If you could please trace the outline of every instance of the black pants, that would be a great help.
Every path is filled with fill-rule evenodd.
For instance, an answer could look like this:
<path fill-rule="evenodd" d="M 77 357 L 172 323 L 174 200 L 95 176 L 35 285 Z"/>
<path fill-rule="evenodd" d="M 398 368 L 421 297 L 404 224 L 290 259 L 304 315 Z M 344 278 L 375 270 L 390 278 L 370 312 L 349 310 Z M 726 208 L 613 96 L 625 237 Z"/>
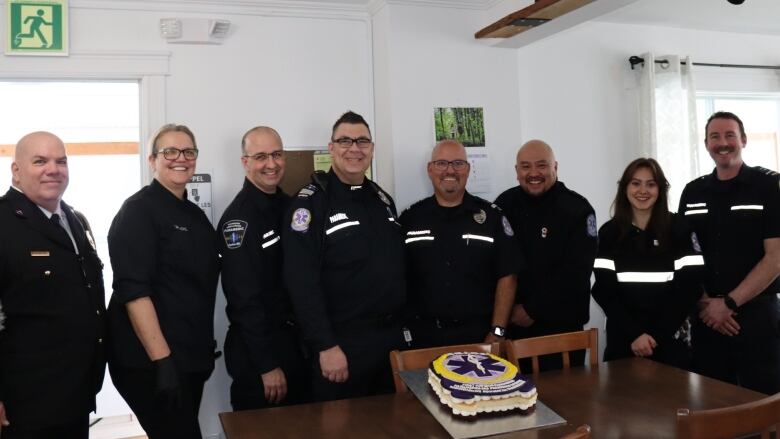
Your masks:
<path fill-rule="evenodd" d="M 202 437 L 198 420 L 198 415 L 204 384 L 210 375 L 212 371 L 192 373 L 180 372 L 179 377 L 182 388 L 181 397 L 181 404 L 177 407 L 171 407 L 156 397 L 155 390 L 156 375 L 154 369 L 135 369 L 113 366 L 109 362 L 109 369 L 113 381 L 117 389 L 133 411 L 150 439 L 198 439 Z"/>
<path fill-rule="evenodd" d="M 54 438 L 61 439 L 88 439 L 89 435 L 89 416 L 85 415 L 72 422 L 55 426 L 42 428 L 34 426 L 23 426 L 15 425 L 11 418 L 11 425 L 0 429 L 0 438 L 5 439 L 50 439 Z"/>
<path fill-rule="evenodd" d="M 454 323 L 444 323 L 437 325 L 435 321 L 429 320 L 419 320 L 411 325 L 412 343 L 413 349 L 476 343 L 483 343 L 490 330 L 490 319 L 489 317 L 482 321 L 476 320 L 463 322 L 458 324 Z"/>
<path fill-rule="evenodd" d="M 312 394 L 314 399 L 318 401 L 324 401 L 388 393 L 392 393 L 394 388 L 391 369 L 389 362 L 389 351 L 401 348 L 403 338 L 400 326 L 383 328 L 363 328 L 347 330 L 337 333 L 337 340 L 347 359 L 349 376 L 345 383 L 332 383 L 322 376 L 319 361 L 319 353 L 312 353 L 311 363 L 312 379 Z"/>
<path fill-rule="evenodd" d="M 739 334 L 732 337 L 723 335 L 707 327 L 697 317 L 692 320 L 692 346 L 694 371 L 706 376 L 735 384 L 770 395 L 780 391 L 780 301 L 775 297 L 761 295 L 739 308 L 736 319 L 741 327 Z"/>

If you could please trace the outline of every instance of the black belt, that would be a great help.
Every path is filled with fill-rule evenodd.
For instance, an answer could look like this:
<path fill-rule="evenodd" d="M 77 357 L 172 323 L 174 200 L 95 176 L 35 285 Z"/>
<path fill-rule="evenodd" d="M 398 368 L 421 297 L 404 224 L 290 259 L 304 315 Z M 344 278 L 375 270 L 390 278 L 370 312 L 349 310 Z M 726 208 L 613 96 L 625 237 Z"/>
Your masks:
<path fill-rule="evenodd" d="M 432 324 L 440 329 L 455 328 L 473 324 L 477 324 L 490 323 L 491 319 L 491 316 L 470 316 L 454 318 L 450 317 L 432 316 L 425 315 L 423 316 L 419 316 L 419 320 Z"/>
<path fill-rule="evenodd" d="M 401 318 L 400 314 L 387 314 L 385 315 L 354 319 L 347 321 L 333 324 L 334 328 L 339 331 L 349 330 L 351 331 L 365 329 L 379 329 L 388 328 L 400 324 Z"/>

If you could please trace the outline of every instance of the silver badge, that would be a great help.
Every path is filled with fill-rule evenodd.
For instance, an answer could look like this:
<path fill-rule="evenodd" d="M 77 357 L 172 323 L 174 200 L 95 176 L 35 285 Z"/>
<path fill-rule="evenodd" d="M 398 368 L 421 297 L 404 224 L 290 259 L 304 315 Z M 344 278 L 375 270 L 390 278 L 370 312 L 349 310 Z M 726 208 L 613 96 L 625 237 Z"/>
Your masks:
<path fill-rule="evenodd" d="M 693 248 L 696 252 L 701 253 L 702 251 L 701 247 L 698 240 L 697 236 L 695 232 L 691 232 L 691 239 Z"/>
<path fill-rule="evenodd" d="M 485 221 L 487 216 L 485 211 L 481 209 L 480 210 L 480 211 L 476 213 L 473 214 L 473 218 L 476 223 L 480 224 L 484 224 Z"/>
<path fill-rule="evenodd" d="M 387 206 L 391 205 L 390 199 L 381 191 L 377 191 L 377 193 L 381 201 L 385 203 Z"/>
<path fill-rule="evenodd" d="M 546 238 L 548 233 L 548 229 L 546 227 L 542 227 L 541 232 L 541 236 L 542 238 Z"/>

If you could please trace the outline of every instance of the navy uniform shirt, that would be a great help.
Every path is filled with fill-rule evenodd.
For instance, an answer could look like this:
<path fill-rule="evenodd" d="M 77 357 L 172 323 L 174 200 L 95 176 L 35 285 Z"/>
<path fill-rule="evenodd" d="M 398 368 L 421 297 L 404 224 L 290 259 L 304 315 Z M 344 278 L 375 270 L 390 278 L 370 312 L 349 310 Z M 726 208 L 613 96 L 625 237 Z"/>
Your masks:
<path fill-rule="evenodd" d="M 108 236 L 109 251 L 113 270 L 113 292 L 109 305 L 109 327 L 112 340 L 108 361 L 122 367 L 149 368 L 152 364 L 131 325 L 125 305 L 136 298 L 149 297 L 154 305 L 161 329 L 179 369 L 192 372 L 209 371 L 213 368 L 215 343 L 213 331 L 213 319 L 219 268 L 219 257 L 214 230 L 204 213 L 194 204 L 186 199 L 179 199 L 156 180 L 126 200 L 112 222 Z"/>
<path fill-rule="evenodd" d="M 533 326 L 538 329 L 548 328 L 553 329 L 580 328 L 589 320 L 590 278 L 597 247 L 597 226 L 594 210 L 585 198 L 568 188 L 559 180 L 546 192 L 539 196 L 529 196 L 518 186 L 504 192 L 496 199 L 496 203 L 505 213 L 517 234 L 518 242 L 527 264 L 527 268 L 519 273 L 516 302 L 524 305 L 525 310 L 535 322 Z"/>
<path fill-rule="evenodd" d="M 379 186 L 366 178 L 361 186 L 352 186 L 341 182 L 332 170 L 326 174 L 319 174 L 325 181 L 326 189 L 314 180 L 293 198 L 282 228 L 282 239 L 284 255 L 284 278 L 306 341 L 315 353 L 337 345 L 336 334 L 362 323 L 377 321 L 400 312 L 405 302 L 405 286 L 402 233 L 393 201 Z"/>
<path fill-rule="evenodd" d="M 696 236 L 681 216 L 671 214 L 670 236 L 662 237 L 632 225 L 623 237 L 618 223 L 613 219 L 604 224 L 599 231 L 599 246 L 598 255 L 594 263 L 595 283 L 591 294 L 607 315 L 607 345 L 614 350 L 631 354 L 630 344 L 643 333 L 649 334 L 660 343 L 672 338 L 701 295 L 704 278 L 704 262 Z"/>
<path fill-rule="evenodd" d="M 227 300 L 226 312 L 230 323 L 227 339 L 236 338 L 230 343 L 226 340 L 226 362 L 231 370 L 248 360 L 234 358 L 234 354 L 248 358 L 251 371 L 236 371 L 254 376 L 268 372 L 280 366 L 273 344 L 273 337 L 291 315 L 291 304 L 282 283 L 281 221 L 290 199 L 279 189 L 273 194 L 266 194 L 245 178 L 243 187 L 225 211 L 216 229 L 223 259 L 221 283 Z M 228 346 L 234 347 L 235 352 L 229 352 Z"/>
<path fill-rule="evenodd" d="M 743 164 L 737 176 L 733 179 L 722 181 L 717 179 L 716 172 L 701 177 L 687 184 L 681 196 L 679 210 L 691 223 L 700 241 L 707 267 L 708 275 L 706 290 L 709 296 L 713 297 L 727 294 L 737 287 L 764 256 L 764 239 L 780 237 L 780 175 L 764 168 L 747 166 Z M 775 279 L 761 294 L 772 295 L 780 292 L 780 279 Z"/>
<path fill-rule="evenodd" d="M 426 317 L 454 319 L 486 318 L 489 323 L 493 312 L 497 281 L 504 276 L 518 273 L 524 265 L 510 224 L 497 206 L 465 192 L 462 204 L 454 207 L 441 207 L 434 196 L 421 200 L 409 207 L 401 216 L 400 221 L 403 226 L 406 253 L 409 300 L 417 314 Z"/>

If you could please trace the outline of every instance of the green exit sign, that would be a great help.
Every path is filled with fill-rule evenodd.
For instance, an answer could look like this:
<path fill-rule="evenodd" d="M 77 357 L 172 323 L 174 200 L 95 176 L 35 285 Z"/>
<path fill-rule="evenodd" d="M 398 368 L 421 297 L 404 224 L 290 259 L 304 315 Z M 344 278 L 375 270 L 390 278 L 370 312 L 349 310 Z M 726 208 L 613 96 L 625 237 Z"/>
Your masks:
<path fill-rule="evenodd" d="M 56 1 L 38 0 L 8 0 L 6 47 L 6 55 L 68 55 L 67 22 L 68 17 L 67 0 Z"/>

